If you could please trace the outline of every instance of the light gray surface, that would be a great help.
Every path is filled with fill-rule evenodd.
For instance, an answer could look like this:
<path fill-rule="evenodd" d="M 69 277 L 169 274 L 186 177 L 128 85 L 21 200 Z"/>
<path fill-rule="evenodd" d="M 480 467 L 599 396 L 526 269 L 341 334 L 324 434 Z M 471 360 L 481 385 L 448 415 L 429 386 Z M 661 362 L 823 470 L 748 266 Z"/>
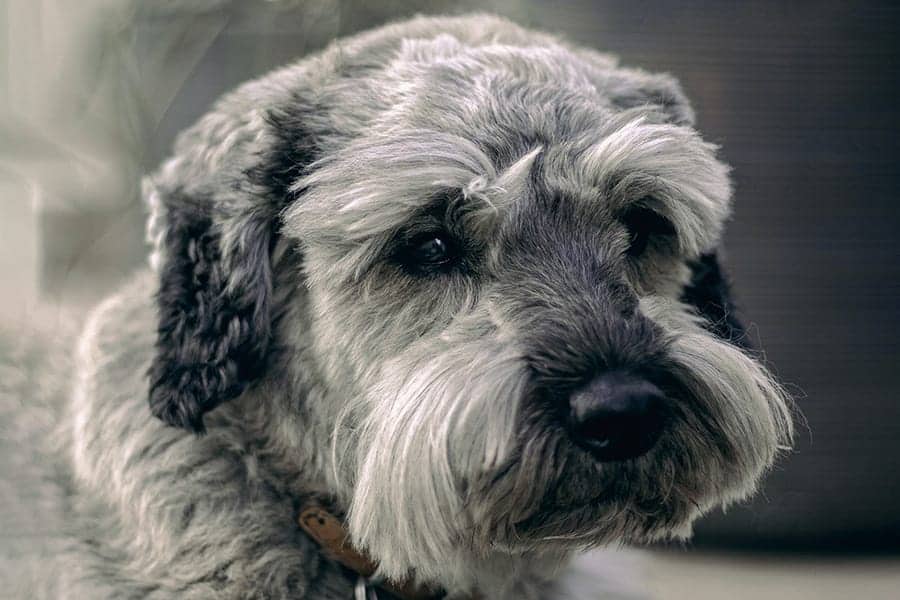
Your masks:
<path fill-rule="evenodd" d="M 900 558 L 856 558 L 821 557 L 817 558 L 779 555 L 715 554 L 687 551 L 648 552 L 645 563 L 648 588 L 653 598 L 663 600 L 894 600 L 900 596 Z"/>

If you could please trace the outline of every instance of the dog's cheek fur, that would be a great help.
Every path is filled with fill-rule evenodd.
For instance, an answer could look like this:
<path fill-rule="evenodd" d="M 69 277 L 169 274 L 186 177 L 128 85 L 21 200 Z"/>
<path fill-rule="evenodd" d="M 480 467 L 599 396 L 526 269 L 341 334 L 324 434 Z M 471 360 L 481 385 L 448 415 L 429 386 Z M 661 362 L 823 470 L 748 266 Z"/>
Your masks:
<path fill-rule="evenodd" d="M 685 407 L 689 434 L 679 439 L 702 466 L 691 470 L 710 503 L 704 509 L 717 504 L 726 504 L 744 498 L 754 490 L 761 474 L 773 464 L 776 454 L 790 445 L 793 435 L 791 405 L 787 394 L 767 369 L 739 347 L 705 329 L 706 322 L 681 302 L 661 297 L 648 297 L 641 300 L 641 310 L 671 338 L 668 353 L 675 373 L 687 390 L 691 404 Z M 707 451 L 711 444 L 714 450 L 711 455 Z M 709 478 L 708 471 L 717 474 Z"/>
<path fill-rule="evenodd" d="M 334 437 L 349 465 L 342 470 L 351 478 L 348 521 L 354 542 L 380 558 L 380 574 L 400 579 L 414 569 L 417 577 L 459 590 L 473 584 L 472 546 L 465 540 L 472 527 L 463 505 L 465 482 L 473 475 L 506 460 L 517 434 L 517 413 L 528 375 L 515 350 L 495 339 L 491 331 L 486 331 L 484 314 L 456 325 L 441 338 L 422 340 L 389 362 L 367 395 L 356 400 L 361 418 L 358 427 L 348 428 L 336 423 Z"/>

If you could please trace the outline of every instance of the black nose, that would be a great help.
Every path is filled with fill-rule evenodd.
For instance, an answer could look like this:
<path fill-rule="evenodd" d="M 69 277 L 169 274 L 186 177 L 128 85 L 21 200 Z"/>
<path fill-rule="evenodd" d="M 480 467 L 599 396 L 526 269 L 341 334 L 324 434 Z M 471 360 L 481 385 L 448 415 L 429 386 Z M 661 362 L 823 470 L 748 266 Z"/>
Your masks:
<path fill-rule="evenodd" d="M 641 456 L 653 447 L 662 432 L 665 425 L 667 410 L 667 398 L 653 383 L 633 375 L 614 371 L 602 375 L 571 396 L 569 404 L 569 431 L 575 441 L 592 452 L 597 459 L 603 461 L 618 461 Z"/>

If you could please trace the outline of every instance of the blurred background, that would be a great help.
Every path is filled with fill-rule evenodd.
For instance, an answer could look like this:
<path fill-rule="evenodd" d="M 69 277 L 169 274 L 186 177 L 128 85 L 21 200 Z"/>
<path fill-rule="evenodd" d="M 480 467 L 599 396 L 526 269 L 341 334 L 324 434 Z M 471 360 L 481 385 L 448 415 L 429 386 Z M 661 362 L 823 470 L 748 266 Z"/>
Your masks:
<path fill-rule="evenodd" d="M 494 12 L 620 56 L 624 64 L 675 74 L 693 101 L 705 138 L 722 145 L 722 155 L 734 168 L 736 212 L 725 242 L 740 304 L 756 338 L 805 415 L 794 452 L 781 463 L 756 501 L 704 519 L 690 546 L 654 549 L 648 556 L 650 582 L 659 598 L 795 598 L 900 598 L 900 221 L 900 6 L 893 2 L 680 1 L 676 2 L 541 2 L 537 0 L 426 1 L 362 0 L 163 0 L 143 2 L 120 0 L 0 0 L 0 273 L 0 328 L 11 336 L 35 319 L 53 319 L 50 307 L 87 308 L 146 258 L 138 180 L 167 154 L 176 133 L 203 113 L 214 99 L 237 84 L 324 46 L 331 39 L 414 13 L 458 13 L 476 9 Z"/>

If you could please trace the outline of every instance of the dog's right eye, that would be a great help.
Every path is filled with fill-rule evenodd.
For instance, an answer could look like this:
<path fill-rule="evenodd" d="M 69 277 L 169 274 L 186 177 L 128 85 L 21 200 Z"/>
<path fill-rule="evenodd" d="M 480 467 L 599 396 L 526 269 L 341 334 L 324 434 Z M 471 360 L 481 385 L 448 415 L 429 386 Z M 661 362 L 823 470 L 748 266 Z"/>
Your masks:
<path fill-rule="evenodd" d="M 445 272 L 455 264 L 457 256 L 456 248 L 449 235 L 443 232 L 432 232 L 415 236 L 405 244 L 400 253 L 400 260 L 409 271 L 419 275 L 425 275 L 438 272 Z"/>

